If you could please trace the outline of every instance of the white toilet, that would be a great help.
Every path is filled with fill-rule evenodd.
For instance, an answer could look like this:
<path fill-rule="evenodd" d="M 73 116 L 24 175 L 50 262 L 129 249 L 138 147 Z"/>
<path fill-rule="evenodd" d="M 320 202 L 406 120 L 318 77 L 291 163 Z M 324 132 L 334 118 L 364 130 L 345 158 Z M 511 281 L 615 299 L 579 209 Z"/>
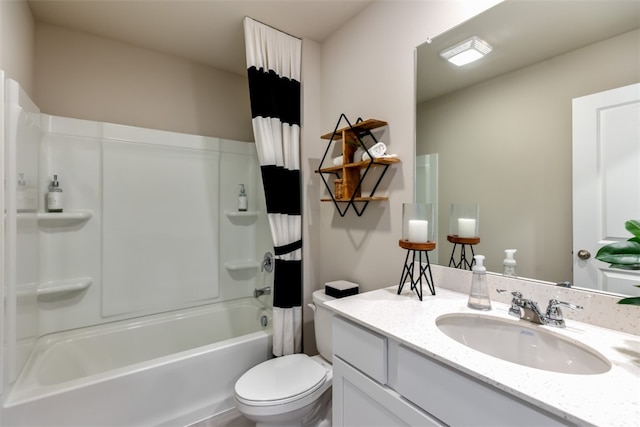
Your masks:
<path fill-rule="evenodd" d="M 283 427 L 293 426 L 300 427 L 331 427 L 332 343 L 332 313 L 322 304 L 335 298 L 326 295 L 323 289 L 312 294 L 316 342 L 320 355 L 310 357 L 305 354 L 295 354 L 271 359 L 254 367 L 241 376 L 235 384 L 235 401 L 237 409 L 246 417 L 256 422 L 258 427 L 274 426 Z"/>

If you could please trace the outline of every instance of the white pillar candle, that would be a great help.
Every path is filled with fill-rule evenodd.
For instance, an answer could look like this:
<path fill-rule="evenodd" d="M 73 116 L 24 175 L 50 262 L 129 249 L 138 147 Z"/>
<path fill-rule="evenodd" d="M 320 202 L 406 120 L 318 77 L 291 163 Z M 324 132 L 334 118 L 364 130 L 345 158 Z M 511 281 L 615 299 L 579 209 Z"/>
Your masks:
<path fill-rule="evenodd" d="M 408 241 L 416 243 L 428 243 L 428 220 L 408 220 Z"/>
<path fill-rule="evenodd" d="M 476 220 L 468 218 L 458 218 L 458 237 L 462 237 L 467 238 L 472 237 L 476 237 Z"/>

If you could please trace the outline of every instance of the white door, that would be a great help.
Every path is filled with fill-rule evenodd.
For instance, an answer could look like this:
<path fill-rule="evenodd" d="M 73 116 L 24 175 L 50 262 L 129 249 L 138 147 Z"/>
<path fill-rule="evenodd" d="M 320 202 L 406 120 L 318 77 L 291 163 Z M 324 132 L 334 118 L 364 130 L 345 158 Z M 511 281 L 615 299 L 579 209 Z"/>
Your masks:
<path fill-rule="evenodd" d="M 607 264 L 594 258 L 599 248 L 611 242 L 626 240 L 631 236 L 624 228 L 625 220 L 640 219 L 640 83 L 573 99 L 573 280 L 575 286 L 590 288 L 627 295 L 640 295 L 640 289 L 632 285 L 640 283 L 640 271 L 610 269 Z"/>

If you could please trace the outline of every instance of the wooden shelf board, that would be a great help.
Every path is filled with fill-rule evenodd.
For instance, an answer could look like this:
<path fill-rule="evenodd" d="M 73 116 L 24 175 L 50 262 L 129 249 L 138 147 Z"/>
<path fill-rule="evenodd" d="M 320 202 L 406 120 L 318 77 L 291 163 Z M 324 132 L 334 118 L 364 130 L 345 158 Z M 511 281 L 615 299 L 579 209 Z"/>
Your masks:
<path fill-rule="evenodd" d="M 330 166 L 332 167 L 328 167 L 313 171 L 316 173 L 330 173 L 341 172 L 343 168 L 342 166 Z"/>
<path fill-rule="evenodd" d="M 339 129 L 334 132 L 331 132 L 321 136 L 322 139 L 331 140 L 329 139 L 335 138 L 342 139 L 342 131 L 354 131 L 354 132 L 366 130 L 370 130 L 385 126 L 388 124 L 387 122 L 375 119 L 368 119 L 353 125 L 352 127 L 347 126 L 343 128 Z"/>
<path fill-rule="evenodd" d="M 369 165 L 370 161 L 368 160 L 366 161 L 356 162 L 338 166 L 334 166 L 323 168 L 319 170 L 315 170 L 316 173 L 333 173 L 342 171 L 343 168 L 354 168 L 365 169 Z M 400 162 L 399 158 L 390 157 L 392 158 L 378 158 L 374 159 L 372 166 L 381 165 L 386 165 Z"/>
<path fill-rule="evenodd" d="M 385 201 L 388 200 L 388 197 L 383 197 L 375 196 L 373 197 L 358 197 L 354 198 L 353 202 L 381 201 Z M 350 202 L 350 199 L 336 199 L 335 201 L 339 203 L 346 203 Z M 324 202 L 329 202 L 334 201 L 330 198 L 322 198 L 321 201 Z"/>
<path fill-rule="evenodd" d="M 386 165 L 400 162 L 400 159 L 396 157 L 380 157 L 374 159 L 372 166 L 379 165 Z M 364 169 L 370 163 L 369 159 L 364 161 L 351 163 L 344 165 L 345 168 L 357 168 Z"/>

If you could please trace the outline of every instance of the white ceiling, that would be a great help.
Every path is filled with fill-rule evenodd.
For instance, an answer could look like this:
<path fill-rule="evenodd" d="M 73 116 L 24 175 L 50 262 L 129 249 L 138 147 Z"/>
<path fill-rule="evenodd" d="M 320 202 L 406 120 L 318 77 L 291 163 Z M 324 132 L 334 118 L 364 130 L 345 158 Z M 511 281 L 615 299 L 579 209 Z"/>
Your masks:
<path fill-rule="evenodd" d="M 540 1 L 510 0 L 501 3 L 455 28 L 435 38 L 431 43 L 420 46 L 417 52 L 418 77 L 417 82 L 417 102 L 419 103 L 504 73 L 512 71 L 638 28 L 640 24 L 640 0 L 568 0 Z M 439 52 L 475 35 L 488 42 L 495 49 L 481 60 L 463 67 L 457 67 L 440 58 Z M 638 51 L 629 53 L 638 56 Z"/>
<path fill-rule="evenodd" d="M 246 74 L 246 67 L 242 18 L 248 16 L 297 37 L 321 42 L 370 4 L 372 0 L 157 0 L 27 0 L 35 20 L 89 33 L 157 51 L 164 52 L 209 65 L 216 68 L 242 75 Z"/>

